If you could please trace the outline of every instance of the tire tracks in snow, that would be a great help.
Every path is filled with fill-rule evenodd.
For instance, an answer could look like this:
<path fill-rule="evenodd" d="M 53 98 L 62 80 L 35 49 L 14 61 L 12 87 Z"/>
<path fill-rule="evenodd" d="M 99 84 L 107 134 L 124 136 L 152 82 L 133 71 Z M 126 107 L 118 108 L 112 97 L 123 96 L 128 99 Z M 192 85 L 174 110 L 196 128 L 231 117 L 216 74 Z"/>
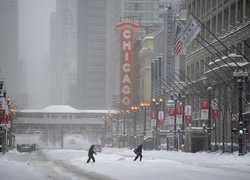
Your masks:
<path fill-rule="evenodd" d="M 47 163 L 48 167 L 47 168 L 43 169 L 43 173 L 45 170 L 46 178 L 50 179 L 54 179 L 56 180 L 59 178 L 62 180 L 108 180 L 115 180 L 105 175 L 96 173 L 94 172 L 87 171 L 76 166 L 69 164 L 65 161 L 57 160 L 53 160 L 49 158 L 46 154 L 40 150 L 39 150 L 35 153 L 37 153 L 37 161 L 39 161 L 38 165 L 40 168 L 41 164 L 41 162 L 46 165 Z M 63 172 L 63 174 L 58 174 L 61 172 Z M 49 171 L 50 172 L 46 172 L 46 169 Z M 39 164 L 40 162 L 40 166 Z"/>

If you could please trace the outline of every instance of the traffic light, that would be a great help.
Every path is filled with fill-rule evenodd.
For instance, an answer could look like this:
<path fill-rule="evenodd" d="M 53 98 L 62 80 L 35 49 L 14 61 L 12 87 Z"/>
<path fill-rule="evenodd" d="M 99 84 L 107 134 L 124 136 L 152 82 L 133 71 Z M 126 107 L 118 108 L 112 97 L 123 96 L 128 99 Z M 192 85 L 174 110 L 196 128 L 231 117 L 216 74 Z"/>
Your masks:
<path fill-rule="evenodd" d="M 248 134 L 248 131 L 245 127 L 243 130 L 243 134 Z"/>
<path fill-rule="evenodd" d="M 239 135 L 243 135 L 243 129 L 239 129 Z"/>

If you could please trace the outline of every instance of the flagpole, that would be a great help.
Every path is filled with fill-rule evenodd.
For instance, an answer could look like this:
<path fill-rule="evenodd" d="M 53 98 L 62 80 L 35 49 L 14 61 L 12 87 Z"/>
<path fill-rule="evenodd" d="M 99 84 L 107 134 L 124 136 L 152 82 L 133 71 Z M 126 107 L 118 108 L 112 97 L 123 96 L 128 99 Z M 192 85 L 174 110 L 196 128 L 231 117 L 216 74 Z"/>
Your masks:
<path fill-rule="evenodd" d="M 194 90 L 191 88 L 194 93 L 195 91 L 196 95 L 198 95 L 199 98 L 200 96 L 200 94 L 199 94 Z M 196 107 L 200 108 L 198 107 L 200 106 L 194 103 L 196 106 Z M 184 91 L 180 89 L 180 91 L 185 92 Z M 162 80 L 167 81 L 165 79 Z M 183 87 L 185 86 L 181 84 Z M 173 76 L 172 74 L 171 76 Z M 174 82 L 173 84 L 175 84 Z M 177 90 L 176 92 L 178 92 Z M 184 94 L 186 93 L 182 93 Z M 179 81 L 178 80 L 178 82 L 179 82 Z M 176 84 L 176 86 L 177 86 L 177 85 Z M 179 88 L 179 87 L 178 86 L 178 88 Z M 198 100 L 199 100 L 199 99 L 198 98 Z"/>
<path fill-rule="evenodd" d="M 216 76 L 217 77 L 228 85 L 228 87 L 231 87 L 229 88 L 235 92 L 235 90 L 230 86 L 228 82 L 227 82 L 217 73 L 208 65 L 204 62 L 204 63 Z M 203 47 L 209 52 L 212 54 L 212 52 L 208 50 L 208 48 L 202 44 L 199 40 L 195 38 L 195 40 L 199 42 L 201 45 Z M 228 56 L 228 58 L 232 60 L 238 67 L 242 69 L 243 68 L 239 66 L 238 63 L 236 63 L 233 59 Z M 217 49 L 215 48 L 209 43 L 208 43 L 212 48 Z M 214 62 L 210 57 L 210 61 L 211 59 L 215 64 L 215 60 Z M 219 66 L 216 64 L 219 68 L 221 66 Z M 229 76 L 228 73 L 227 76 Z M 195 18 L 197 19 L 196 16 Z"/>
<path fill-rule="evenodd" d="M 204 41 L 218 53 L 223 56 L 222 52 L 218 51 L 214 46 L 213 48 L 213 45 L 206 40 L 206 39 L 201 36 L 202 35 L 196 34 Z M 238 63 L 226 54 L 224 52 L 224 55 L 228 57 L 233 63 L 234 61 L 234 63 L 239 69 L 243 69 L 242 67 L 238 65 Z M 200 43 L 202 47 L 203 47 L 208 51 L 214 56 L 216 56 L 211 52 L 209 51 L 207 47 L 200 42 L 196 37 L 195 40 L 199 42 L 199 45 Z M 190 14 L 196 18 L 194 19 L 197 19 L 206 29 L 208 28 L 204 26 L 206 25 L 202 24 L 192 13 Z M 228 63 L 225 62 L 222 58 L 218 57 L 220 59 L 231 68 L 228 64 Z M 183 21 L 181 22 L 184 24 L 185 24 Z M 209 28 L 208 31 L 210 32 Z M 214 60 L 213 62 L 215 63 Z M 220 43 L 222 43 L 221 41 Z"/>
<path fill-rule="evenodd" d="M 204 27 L 217 41 L 221 43 L 224 48 L 230 52 L 230 49 L 216 37 L 203 23 L 191 12 L 189 13 Z M 241 55 L 249 62 L 250 62 L 234 45 L 232 45 L 240 54 Z"/>
<path fill-rule="evenodd" d="M 246 40 L 243 40 L 244 43 L 249 49 L 250 47 L 246 42 Z"/>
<path fill-rule="evenodd" d="M 235 89 L 230 86 L 229 85 L 224 79 L 225 78 L 223 78 L 219 76 L 217 77 L 221 78 L 219 79 L 226 83 L 229 87 L 234 93 L 238 94 L 237 90 L 236 92 Z M 209 50 L 208 49 L 208 48 L 203 45 L 197 38 L 196 41 L 200 43 L 200 45 L 204 47 L 206 50 L 212 54 L 213 53 Z M 215 73 L 215 72 L 209 65 L 204 62 L 204 63 L 211 71 Z M 230 75 L 223 70 L 221 69 L 228 77 L 231 77 L 231 75 Z M 215 61 L 210 58 L 210 60 L 214 62 L 218 67 L 220 67 Z M 245 90 L 244 88 L 244 92 L 249 93 Z M 221 58 L 221 59 L 223 62 L 225 61 Z M 243 101 L 248 102 L 246 100 Z M 225 63 L 229 66 L 226 62 Z M 231 69 L 233 70 L 232 67 Z"/>
<path fill-rule="evenodd" d="M 206 94 L 203 89 L 202 91 L 201 88 L 198 89 L 202 92 L 203 96 L 206 96 Z M 222 110 L 219 105 L 218 108 L 221 112 Z M 181 78 L 181 77 L 180 76 L 180 78 Z M 200 97 L 201 97 L 201 96 L 200 95 Z M 225 103 L 225 105 L 226 105 L 226 104 Z M 228 110 L 229 110 L 229 109 L 228 108 Z"/>

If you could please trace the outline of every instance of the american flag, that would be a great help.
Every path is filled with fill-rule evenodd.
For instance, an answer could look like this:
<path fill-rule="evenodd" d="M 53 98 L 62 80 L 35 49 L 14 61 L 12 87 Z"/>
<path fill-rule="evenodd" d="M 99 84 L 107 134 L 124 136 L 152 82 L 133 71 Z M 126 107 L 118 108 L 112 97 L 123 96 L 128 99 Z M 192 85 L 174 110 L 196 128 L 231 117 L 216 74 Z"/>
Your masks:
<path fill-rule="evenodd" d="M 181 31 L 180 25 L 177 23 L 176 26 L 176 31 L 174 45 L 173 51 L 174 53 L 172 54 L 176 55 L 180 55 L 181 49 L 181 42 L 178 36 Z"/>

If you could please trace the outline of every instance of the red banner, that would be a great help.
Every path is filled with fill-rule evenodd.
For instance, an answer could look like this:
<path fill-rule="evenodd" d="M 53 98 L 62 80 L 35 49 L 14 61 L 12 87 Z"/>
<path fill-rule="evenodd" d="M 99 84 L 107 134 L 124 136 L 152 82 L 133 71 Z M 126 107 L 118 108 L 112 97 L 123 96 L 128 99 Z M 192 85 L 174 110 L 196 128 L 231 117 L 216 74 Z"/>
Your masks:
<path fill-rule="evenodd" d="M 158 111 L 158 126 L 163 126 L 164 124 L 164 112 L 162 111 Z"/>
<path fill-rule="evenodd" d="M 0 120 L 4 125 L 5 123 L 4 124 L 5 121 L 5 110 L 1 109 L 0 110 Z"/>
<path fill-rule="evenodd" d="M 132 95 L 133 89 L 132 91 L 133 79 L 133 67 L 134 47 L 135 31 L 140 27 L 136 24 L 128 21 L 126 21 L 116 25 L 116 29 L 117 29 L 119 33 L 120 45 L 120 105 L 122 109 L 129 109 L 132 104 L 132 100 L 133 94 Z"/>
<path fill-rule="evenodd" d="M 168 107 L 168 115 L 170 116 L 174 116 L 175 111 L 174 113 L 174 107 Z"/>
<path fill-rule="evenodd" d="M 151 126 L 154 126 L 155 128 L 156 124 L 156 111 L 151 111 Z"/>
<path fill-rule="evenodd" d="M 156 119 L 156 111 L 151 111 L 151 119 Z"/>
<path fill-rule="evenodd" d="M 212 109 L 212 118 L 214 119 L 218 119 L 219 117 L 219 109 Z"/>
<path fill-rule="evenodd" d="M 201 109 L 209 109 L 209 104 L 208 99 L 204 98 L 202 99 L 201 100 Z"/>
<path fill-rule="evenodd" d="M 176 115 L 182 115 L 182 106 L 176 106 Z"/>
<path fill-rule="evenodd" d="M 190 124 L 192 120 L 192 112 L 191 114 L 192 110 L 191 112 L 191 106 L 190 105 L 186 105 L 185 108 L 185 124 Z"/>
<path fill-rule="evenodd" d="M 192 116 L 188 115 L 186 115 L 185 118 L 185 124 L 191 124 L 192 118 Z"/>

